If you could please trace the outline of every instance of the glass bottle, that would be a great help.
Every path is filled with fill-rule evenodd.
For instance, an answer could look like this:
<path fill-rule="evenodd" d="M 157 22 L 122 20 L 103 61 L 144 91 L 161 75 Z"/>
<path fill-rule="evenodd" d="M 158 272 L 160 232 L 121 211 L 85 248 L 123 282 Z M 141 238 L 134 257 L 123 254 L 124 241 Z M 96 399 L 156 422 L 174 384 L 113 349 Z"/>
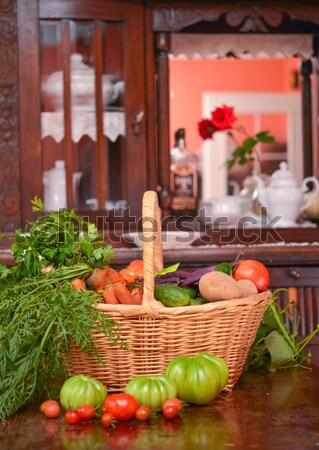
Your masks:
<path fill-rule="evenodd" d="M 179 128 L 175 133 L 175 144 L 170 153 L 171 162 L 170 173 L 171 208 L 173 213 L 178 216 L 185 215 L 196 215 L 197 210 L 198 190 L 198 163 L 197 156 L 186 147 L 185 142 L 185 128 Z"/>

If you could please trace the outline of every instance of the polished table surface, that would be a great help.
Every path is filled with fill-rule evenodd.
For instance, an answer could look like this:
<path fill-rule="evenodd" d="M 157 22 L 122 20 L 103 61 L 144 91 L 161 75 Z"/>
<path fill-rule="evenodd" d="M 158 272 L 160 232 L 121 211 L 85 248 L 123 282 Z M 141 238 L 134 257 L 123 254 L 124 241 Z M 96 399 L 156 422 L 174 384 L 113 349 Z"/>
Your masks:
<path fill-rule="evenodd" d="M 170 421 L 164 420 L 159 414 L 149 422 L 138 422 L 134 420 L 116 423 L 115 428 L 103 428 L 98 419 L 89 422 L 71 426 L 65 423 L 62 416 L 56 419 L 47 419 L 40 413 L 38 404 L 30 407 L 1 423 L 0 430 L 0 450 L 121 450 L 159 450 L 209 450 L 232 449 L 238 450 L 257 449 L 268 450 L 281 449 L 294 450 L 319 449 L 319 369 L 315 367 L 311 370 L 303 369 L 288 369 L 275 373 L 264 372 L 244 374 L 231 393 L 223 393 L 206 406 L 186 406 L 183 417 Z"/>

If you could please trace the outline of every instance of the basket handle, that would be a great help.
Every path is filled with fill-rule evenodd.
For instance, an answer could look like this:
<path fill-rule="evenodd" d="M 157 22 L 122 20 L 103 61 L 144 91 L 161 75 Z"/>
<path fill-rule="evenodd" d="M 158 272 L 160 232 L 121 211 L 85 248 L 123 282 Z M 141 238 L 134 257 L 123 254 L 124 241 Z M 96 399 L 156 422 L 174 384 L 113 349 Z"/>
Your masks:
<path fill-rule="evenodd" d="M 144 280 L 143 299 L 142 304 L 148 315 L 154 318 L 159 318 L 160 316 L 155 306 L 154 295 L 154 275 L 155 271 L 160 271 L 163 267 L 163 259 L 161 233 L 161 211 L 159 207 L 157 193 L 154 191 L 146 191 L 143 196 L 142 209 L 143 249 L 144 273 Z"/>

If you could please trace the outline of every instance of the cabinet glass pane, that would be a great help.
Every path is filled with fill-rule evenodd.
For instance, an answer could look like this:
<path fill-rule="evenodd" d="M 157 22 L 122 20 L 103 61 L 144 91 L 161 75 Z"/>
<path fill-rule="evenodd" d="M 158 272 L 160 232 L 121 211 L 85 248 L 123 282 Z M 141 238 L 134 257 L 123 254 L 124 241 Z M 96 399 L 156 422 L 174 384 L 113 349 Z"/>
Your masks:
<path fill-rule="evenodd" d="M 65 172 L 63 168 L 65 161 L 63 142 L 64 136 L 63 106 L 62 65 L 61 28 L 59 22 L 48 22 L 46 23 L 41 23 L 40 29 L 41 35 L 41 70 L 42 112 L 41 116 L 42 128 L 42 167 L 43 199 L 47 210 L 57 210 L 62 207 L 66 207 Z"/>
<path fill-rule="evenodd" d="M 125 155 L 125 118 L 124 87 L 122 61 L 122 26 L 119 22 L 85 21 L 41 22 L 42 120 L 43 153 L 43 172 L 50 172 L 56 161 L 65 161 L 66 173 L 71 174 L 72 194 L 66 197 L 73 200 L 69 206 L 85 209 L 109 208 L 115 206 L 122 205 L 125 198 L 125 186 L 123 174 L 123 163 Z M 55 196 L 56 184 L 54 180 L 50 192 Z M 69 119 L 70 139 L 66 139 Z M 67 61 L 62 56 L 66 54 L 71 55 Z"/>

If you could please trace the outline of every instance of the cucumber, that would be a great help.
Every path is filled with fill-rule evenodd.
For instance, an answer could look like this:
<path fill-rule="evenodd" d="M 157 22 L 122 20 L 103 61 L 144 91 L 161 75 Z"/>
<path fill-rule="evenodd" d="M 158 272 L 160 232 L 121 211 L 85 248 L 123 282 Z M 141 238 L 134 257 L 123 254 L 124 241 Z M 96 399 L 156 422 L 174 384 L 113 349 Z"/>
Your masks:
<path fill-rule="evenodd" d="M 181 289 L 184 289 L 182 290 L 188 293 L 190 298 L 190 299 L 194 299 L 197 295 L 197 293 L 196 289 L 195 289 L 191 287 L 185 287 Z"/>
<path fill-rule="evenodd" d="M 190 300 L 189 293 L 184 290 L 184 289 L 177 286 L 171 285 L 159 285 L 155 287 L 154 292 L 154 296 L 156 300 L 160 301 L 164 306 L 171 307 L 185 306 L 189 304 Z"/>
<path fill-rule="evenodd" d="M 202 297 L 200 296 L 197 297 L 193 299 L 190 299 L 190 305 L 200 305 L 208 302 Z"/>

